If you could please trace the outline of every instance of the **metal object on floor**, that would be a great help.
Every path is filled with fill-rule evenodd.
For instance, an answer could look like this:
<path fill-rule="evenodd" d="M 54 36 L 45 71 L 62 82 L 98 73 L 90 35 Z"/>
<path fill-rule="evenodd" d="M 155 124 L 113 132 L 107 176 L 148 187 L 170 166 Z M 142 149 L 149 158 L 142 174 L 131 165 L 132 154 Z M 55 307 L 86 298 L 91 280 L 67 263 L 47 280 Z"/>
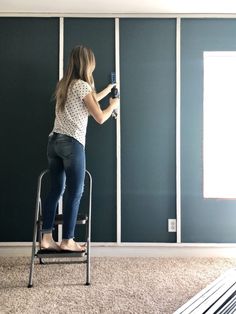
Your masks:
<path fill-rule="evenodd" d="M 79 214 L 77 218 L 77 225 L 86 225 L 86 247 L 85 251 L 80 252 L 60 251 L 41 249 L 42 231 L 42 204 L 41 200 L 42 194 L 42 181 L 45 175 L 50 171 L 44 170 L 40 175 L 38 179 L 36 202 L 33 237 L 31 262 L 28 287 L 29 288 L 33 287 L 33 279 L 34 267 L 35 259 L 38 257 L 40 264 L 45 264 L 43 258 L 68 258 L 73 257 L 80 258 L 79 262 L 86 263 L 86 285 L 90 285 L 90 252 L 91 230 L 91 221 L 92 199 L 92 177 L 90 173 L 86 170 L 86 178 L 85 182 L 88 182 L 88 207 L 85 214 Z M 55 225 L 61 225 L 63 222 L 63 214 L 57 214 L 55 220 Z M 38 242 L 39 249 L 37 249 L 37 238 Z"/>
<path fill-rule="evenodd" d="M 175 314 L 222 314 L 231 314 L 236 313 L 236 269 L 231 269 L 217 279 L 211 284 L 201 291 L 182 306 L 178 310 L 173 313 Z"/>

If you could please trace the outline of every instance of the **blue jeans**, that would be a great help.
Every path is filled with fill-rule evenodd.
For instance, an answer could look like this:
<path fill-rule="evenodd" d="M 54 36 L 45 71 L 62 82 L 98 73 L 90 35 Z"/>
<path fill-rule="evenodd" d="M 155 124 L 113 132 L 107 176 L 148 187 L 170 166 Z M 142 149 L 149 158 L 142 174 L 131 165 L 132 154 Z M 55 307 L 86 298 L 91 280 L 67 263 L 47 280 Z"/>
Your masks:
<path fill-rule="evenodd" d="M 85 150 L 83 145 L 75 139 L 69 136 L 57 133 L 53 133 L 49 138 L 48 142 L 47 153 L 50 174 L 51 182 L 51 189 L 46 199 L 42 202 L 43 216 L 43 233 L 50 233 L 53 229 L 55 218 L 58 202 L 61 196 L 66 191 L 66 196 L 63 202 L 63 239 L 69 239 L 74 237 L 74 232 L 81 198 L 83 193 L 85 174 Z"/>

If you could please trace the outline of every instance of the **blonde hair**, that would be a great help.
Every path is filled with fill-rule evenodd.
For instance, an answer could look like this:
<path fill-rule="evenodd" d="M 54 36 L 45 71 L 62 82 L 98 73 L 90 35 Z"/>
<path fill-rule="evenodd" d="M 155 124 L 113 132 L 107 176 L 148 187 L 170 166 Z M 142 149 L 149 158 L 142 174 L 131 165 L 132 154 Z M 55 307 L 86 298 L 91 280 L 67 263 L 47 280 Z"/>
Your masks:
<path fill-rule="evenodd" d="M 56 105 L 57 110 L 64 111 L 65 105 L 67 98 L 68 89 L 73 80 L 81 79 L 89 84 L 94 91 L 94 80 L 92 74 L 95 68 L 95 58 L 93 53 L 91 49 L 87 47 L 81 45 L 73 48 L 71 52 L 68 65 L 65 73 L 62 79 L 58 83 L 56 87 L 55 93 Z"/>

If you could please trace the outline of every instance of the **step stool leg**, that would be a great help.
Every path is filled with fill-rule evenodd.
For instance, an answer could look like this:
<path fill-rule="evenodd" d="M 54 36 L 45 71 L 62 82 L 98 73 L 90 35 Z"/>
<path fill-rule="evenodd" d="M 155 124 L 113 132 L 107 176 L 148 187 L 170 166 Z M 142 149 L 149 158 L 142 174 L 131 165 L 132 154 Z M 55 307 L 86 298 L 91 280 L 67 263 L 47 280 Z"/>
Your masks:
<path fill-rule="evenodd" d="M 33 276 L 34 262 L 34 258 L 35 257 L 31 258 L 31 264 L 30 273 L 28 287 L 29 288 L 33 287 Z"/>
<path fill-rule="evenodd" d="M 37 228 L 35 228 L 33 241 L 32 248 L 31 263 L 30 272 L 29 279 L 28 288 L 34 287 L 33 286 L 33 276 L 34 266 L 34 262 L 36 250 L 36 242 L 37 232 Z"/>
<path fill-rule="evenodd" d="M 90 285 L 90 241 L 88 238 L 87 243 L 87 254 L 86 269 L 86 285 Z"/>
<path fill-rule="evenodd" d="M 34 223 L 33 239 L 32 248 L 31 264 L 30 271 L 28 287 L 29 288 L 33 287 L 33 277 L 34 265 L 34 261 L 36 254 L 36 243 L 38 231 L 38 226 L 39 228 L 38 222 L 40 209 L 41 203 L 41 197 L 40 199 L 41 191 L 41 184 L 42 178 L 47 171 L 48 170 L 44 170 L 40 175 L 38 179 L 37 193 L 36 202 L 35 212 Z"/>
<path fill-rule="evenodd" d="M 90 249 L 91 231 L 91 219 L 92 201 L 92 177 L 90 173 L 86 170 L 87 176 L 88 174 L 89 186 L 89 195 L 88 212 L 88 219 L 86 227 L 87 227 L 87 259 L 86 280 L 86 285 L 90 285 Z"/>

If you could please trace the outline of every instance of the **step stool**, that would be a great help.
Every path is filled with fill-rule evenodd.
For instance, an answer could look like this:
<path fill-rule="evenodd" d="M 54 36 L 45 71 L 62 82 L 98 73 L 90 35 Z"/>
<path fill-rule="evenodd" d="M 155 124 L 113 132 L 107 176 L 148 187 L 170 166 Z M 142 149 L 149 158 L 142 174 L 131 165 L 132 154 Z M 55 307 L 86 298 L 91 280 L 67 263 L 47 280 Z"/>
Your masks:
<path fill-rule="evenodd" d="M 88 182 L 88 206 L 86 214 L 78 214 L 76 225 L 85 225 L 86 229 L 86 249 L 82 252 L 60 251 L 41 249 L 42 231 L 42 191 L 42 181 L 49 172 L 48 170 L 43 170 L 39 176 L 38 181 L 35 213 L 34 226 L 32 248 L 30 271 L 29 279 L 28 288 L 33 288 L 33 275 L 34 269 L 35 259 L 38 258 L 40 264 L 45 264 L 44 258 L 79 258 L 79 263 L 86 263 L 86 285 L 90 285 L 90 250 L 91 228 L 91 221 L 92 199 L 92 177 L 90 173 L 86 170 L 85 182 Z M 62 203 L 62 198 L 59 202 L 59 212 L 55 218 L 55 226 L 59 226 L 63 224 L 63 214 L 60 213 L 60 206 Z M 38 249 L 36 242 L 38 238 Z"/>

